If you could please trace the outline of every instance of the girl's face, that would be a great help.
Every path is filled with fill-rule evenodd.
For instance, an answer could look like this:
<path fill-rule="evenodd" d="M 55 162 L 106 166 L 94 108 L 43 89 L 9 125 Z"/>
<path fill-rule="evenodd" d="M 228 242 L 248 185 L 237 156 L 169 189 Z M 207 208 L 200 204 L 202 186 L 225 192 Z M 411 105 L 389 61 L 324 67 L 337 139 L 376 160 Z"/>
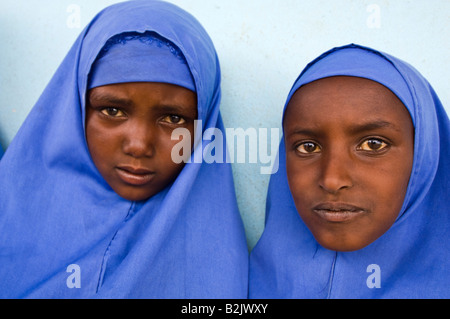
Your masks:
<path fill-rule="evenodd" d="M 286 159 L 288 182 L 297 209 L 301 217 L 316 239 L 323 247 L 338 251 L 351 251 L 361 249 L 374 241 L 390 228 L 395 221 L 402 207 L 413 163 L 414 129 L 409 113 L 400 100 L 387 88 L 376 82 L 361 78 L 340 76 L 321 79 L 302 86 L 293 96 L 288 105 L 283 122 L 286 150 Z"/>
<path fill-rule="evenodd" d="M 128 83 L 108 85 L 94 88 L 88 92 L 86 118 L 86 134 L 88 147 L 94 163 L 103 177 L 113 190 L 123 198 L 134 201 L 146 200 L 163 189 L 176 178 L 183 166 L 183 162 L 179 164 L 175 163 L 171 157 L 172 147 L 181 141 L 171 139 L 172 131 L 176 128 L 187 128 L 190 132 L 192 148 L 194 132 L 194 122 L 197 118 L 197 101 L 195 93 L 185 88 L 170 84 L 142 82 L 143 83 Z"/>

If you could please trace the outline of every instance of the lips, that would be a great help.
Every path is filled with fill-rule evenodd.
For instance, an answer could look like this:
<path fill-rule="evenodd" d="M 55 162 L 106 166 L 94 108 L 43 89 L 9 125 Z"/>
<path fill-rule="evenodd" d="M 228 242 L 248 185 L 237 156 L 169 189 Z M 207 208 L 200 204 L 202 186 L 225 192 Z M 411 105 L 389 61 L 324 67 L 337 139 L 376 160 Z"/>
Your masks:
<path fill-rule="evenodd" d="M 343 222 L 347 222 L 352 220 L 368 212 L 364 209 L 350 204 L 344 203 L 337 203 L 333 202 L 331 203 L 322 203 L 313 207 L 312 211 L 319 216 L 327 221 L 336 223 Z"/>
<path fill-rule="evenodd" d="M 136 186 L 141 186 L 146 184 L 152 180 L 156 173 L 148 169 L 123 165 L 124 166 L 117 166 L 116 169 L 119 177 L 124 183 Z"/>

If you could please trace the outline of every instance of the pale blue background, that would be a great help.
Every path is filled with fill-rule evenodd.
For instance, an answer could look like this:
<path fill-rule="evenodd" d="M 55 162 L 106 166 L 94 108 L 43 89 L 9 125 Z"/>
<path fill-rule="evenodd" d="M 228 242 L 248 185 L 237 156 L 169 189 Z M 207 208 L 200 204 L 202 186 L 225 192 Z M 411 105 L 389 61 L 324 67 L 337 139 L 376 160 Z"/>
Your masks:
<path fill-rule="evenodd" d="M 321 53 L 331 48 L 352 42 L 376 48 L 396 56 L 412 64 L 431 82 L 450 114 L 450 0 L 251 0 L 170 0 L 194 15 L 207 30 L 214 42 L 222 65 L 223 96 L 222 113 L 226 127 L 243 128 L 280 128 L 281 112 L 288 92 L 293 82 L 305 65 Z M 106 6 L 120 1 L 108 0 L 0 0 L 0 142 L 5 148 L 10 142 L 77 36 L 94 15 Z M 233 165 L 238 200 L 250 248 L 254 246 L 261 234 L 264 226 L 265 200 L 269 175 L 261 175 L 258 164 L 237 164 Z M 80 27 L 74 26 L 73 13 L 67 11 L 72 3 L 80 8 Z M 379 17 L 371 8 L 379 8 Z"/>

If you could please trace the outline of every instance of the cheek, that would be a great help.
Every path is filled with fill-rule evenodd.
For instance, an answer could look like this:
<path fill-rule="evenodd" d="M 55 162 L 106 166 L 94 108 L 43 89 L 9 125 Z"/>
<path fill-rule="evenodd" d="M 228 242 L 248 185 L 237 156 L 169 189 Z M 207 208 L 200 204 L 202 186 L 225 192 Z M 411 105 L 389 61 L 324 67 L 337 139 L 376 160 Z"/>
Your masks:
<path fill-rule="evenodd" d="M 165 187 L 168 184 L 174 181 L 185 165 L 185 161 L 178 163 L 179 157 L 180 145 L 186 145 L 182 139 L 178 139 L 172 140 L 172 130 L 168 130 L 162 129 L 158 135 L 158 141 L 156 144 L 156 154 L 157 154 L 153 160 L 157 162 L 158 170 L 161 174 L 160 182 L 159 183 Z M 181 148 L 182 152 L 192 151 L 194 140 L 194 129 L 192 124 L 189 128 L 190 136 L 182 138 L 190 138 L 190 149 Z M 172 157 L 172 156 L 177 156 L 177 162 Z M 191 157 L 187 155 L 186 160 L 187 160 Z M 172 153 L 174 150 L 174 155 Z"/>
<path fill-rule="evenodd" d="M 155 156 L 160 164 L 164 166 L 170 166 L 175 163 L 177 158 L 172 159 L 172 156 L 177 156 L 177 151 L 185 151 L 185 145 L 184 141 L 176 135 L 174 135 L 174 139 L 172 139 L 172 134 L 173 130 L 165 128 L 160 128 L 155 135 L 153 145 L 155 149 Z"/>
<path fill-rule="evenodd" d="M 178 174 L 184 166 L 185 162 L 178 163 L 180 155 L 178 153 L 180 150 L 180 145 L 183 145 L 180 152 L 187 152 L 190 150 L 183 146 L 186 144 L 180 139 L 171 140 L 171 136 L 172 130 L 161 130 L 158 135 L 157 142 L 153 145 L 155 145 L 155 155 L 153 159 L 158 166 L 159 170 L 163 175 L 165 180 L 171 181 L 175 179 Z M 190 151 L 192 152 L 193 142 L 193 136 L 191 133 L 191 137 Z M 176 158 L 171 158 L 176 155 Z M 189 156 L 185 159 L 188 160 Z"/>
<path fill-rule="evenodd" d="M 317 183 L 316 170 L 303 164 L 296 160 L 295 156 L 291 156 L 287 155 L 286 164 L 287 177 L 290 190 L 294 200 L 296 206 L 299 213 L 303 212 L 305 210 L 301 207 L 307 207 L 312 200 L 314 196 L 314 192 L 318 190 Z"/>
<path fill-rule="evenodd" d="M 375 216 L 386 223 L 393 223 L 398 216 L 402 207 L 406 193 L 408 185 L 411 170 L 411 166 L 406 160 L 404 165 L 396 165 L 388 167 L 384 170 L 377 170 L 376 173 L 371 174 L 370 178 L 367 178 L 367 190 L 371 192 L 371 200 L 374 206 L 374 210 Z"/>
<path fill-rule="evenodd" d="M 116 153 L 118 148 L 120 148 L 120 139 L 117 135 L 113 130 L 107 130 L 103 129 L 93 121 L 87 121 L 86 128 L 86 139 L 89 151 L 94 162 L 99 169 L 104 165 L 110 160 L 113 159 L 113 155 Z"/>

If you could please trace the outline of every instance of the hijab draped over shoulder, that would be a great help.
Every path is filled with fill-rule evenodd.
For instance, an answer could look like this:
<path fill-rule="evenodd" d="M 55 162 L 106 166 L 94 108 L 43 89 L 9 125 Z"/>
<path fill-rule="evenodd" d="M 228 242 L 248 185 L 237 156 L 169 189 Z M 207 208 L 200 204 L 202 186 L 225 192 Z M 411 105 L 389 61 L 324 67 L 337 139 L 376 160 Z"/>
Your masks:
<path fill-rule="evenodd" d="M 250 256 L 250 275 L 249 293 L 251 298 L 450 298 L 450 213 L 449 209 L 450 189 L 450 126 L 448 116 L 431 85 L 410 65 L 390 55 L 362 46 L 352 44 L 333 49 L 323 54 L 308 65 L 295 82 L 287 98 L 286 106 L 297 89 L 310 82 L 332 76 L 353 76 L 368 79 L 380 83 L 395 93 L 409 111 L 415 130 L 413 166 L 403 206 L 395 222 L 389 230 L 371 244 L 359 250 L 348 252 L 339 252 L 328 250 L 319 245 L 296 211 L 287 180 L 285 146 L 284 140 L 280 143 L 279 152 L 280 166 L 278 172 L 272 176 L 268 190 L 265 231 Z"/>
<path fill-rule="evenodd" d="M 204 131 L 209 128 L 223 129 L 219 106 L 221 96 L 219 63 L 212 41 L 198 21 L 189 14 L 174 5 L 158 1 L 128 1 L 107 7 L 91 21 L 77 39 L 10 145 L 0 164 L 0 298 L 246 298 L 247 292 L 248 253 L 242 222 L 237 207 L 230 164 L 188 162 L 174 182 L 146 201 L 132 202 L 119 197 L 107 184 L 96 168 L 90 156 L 85 137 L 86 94 L 88 87 L 102 82 L 105 78 L 98 72 L 90 79 L 90 73 L 100 53 L 110 39 L 123 34 L 151 34 L 170 43 L 177 50 L 171 50 L 174 55 L 179 51 L 188 67 L 187 86 L 197 93 L 198 117 Z M 136 59 L 123 62 L 138 72 L 140 66 Z M 192 156 L 202 151 L 203 143 L 196 143 Z M 156 68 L 145 72 L 159 72 Z"/>

